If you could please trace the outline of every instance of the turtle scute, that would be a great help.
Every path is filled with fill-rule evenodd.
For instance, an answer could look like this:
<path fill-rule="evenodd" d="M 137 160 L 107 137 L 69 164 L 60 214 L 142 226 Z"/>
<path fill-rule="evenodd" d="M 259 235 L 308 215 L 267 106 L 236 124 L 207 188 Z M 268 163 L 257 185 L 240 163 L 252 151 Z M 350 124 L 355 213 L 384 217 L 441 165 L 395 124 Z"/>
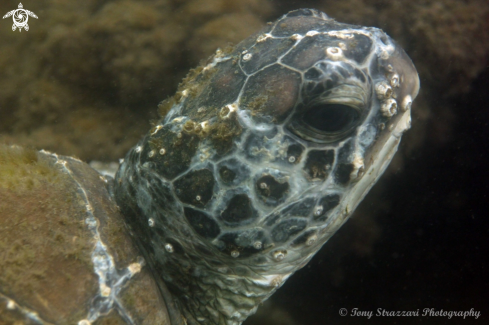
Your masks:
<path fill-rule="evenodd" d="M 125 229 L 123 220 L 107 189 L 107 180 L 86 164 L 78 160 L 49 153 L 1 145 L 0 150 L 0 250 L 2 254 L 0 261 L 0 324 L 89 324 L 100 318 L 115 324 L 138 324 L 149 323 L 168 324 L 168 315 L 164 301 L 150 272 Z M 146 295 L 140 295 L 141 289 Z"/>

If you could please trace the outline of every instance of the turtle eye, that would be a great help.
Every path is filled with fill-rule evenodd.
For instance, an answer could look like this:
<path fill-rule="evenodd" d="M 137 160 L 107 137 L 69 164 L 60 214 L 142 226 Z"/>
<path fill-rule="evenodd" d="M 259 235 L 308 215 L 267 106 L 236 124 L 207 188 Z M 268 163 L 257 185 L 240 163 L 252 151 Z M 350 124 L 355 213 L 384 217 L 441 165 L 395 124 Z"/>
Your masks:
<path fill-rule="evenodd" d="M 361 122 L 361 113 L 362 108 L 340 103 L 337 99 L 333 103 L 329 102 L 315 102 L 306 107 L 298 114 L 293 118 L 288 126 L 292 132 L 306 140 L 319 143 L 329 143 L 342 140 L 352 132 Z"/>
<path fill-rule="evenodd" d="M 335 133 L 348 131 L 356 125 L 355 121 L 358 121 L 359 117 L 358 111 L 349 106 L 341 104 L 325 104 L 321 103 L 313 106 L 302 116 L 302 120 L 305 124 L 321 133 Z"/>

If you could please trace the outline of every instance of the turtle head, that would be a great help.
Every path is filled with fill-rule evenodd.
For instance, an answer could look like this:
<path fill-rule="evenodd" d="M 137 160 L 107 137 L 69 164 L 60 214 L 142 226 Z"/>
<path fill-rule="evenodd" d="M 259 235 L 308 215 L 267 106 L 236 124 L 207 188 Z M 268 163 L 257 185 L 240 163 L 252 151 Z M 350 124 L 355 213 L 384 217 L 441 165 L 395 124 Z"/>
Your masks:
<path fill-rule="evenodd" d="M 304 9 L 289 13 L 233 48 L 218 51 L 205 65 L 192 71 L 180 86 L 176 95 L 159 106 L 168 113 L 127 155 L 116 176 L 115 197 L 135 237 L 153 270 L 166 284 L 174 295 L 188 319 L 207 324 L 240 324 L 294 272 L 304 266 L 337 229 L 342 225 L 387 166 L 396 150 L 402 133 L 409 128 L 411 104 L 418 92 L 419 80 L 413 64 L 401 48 L 379 29 L 342 24 L 315 10 Z"/>

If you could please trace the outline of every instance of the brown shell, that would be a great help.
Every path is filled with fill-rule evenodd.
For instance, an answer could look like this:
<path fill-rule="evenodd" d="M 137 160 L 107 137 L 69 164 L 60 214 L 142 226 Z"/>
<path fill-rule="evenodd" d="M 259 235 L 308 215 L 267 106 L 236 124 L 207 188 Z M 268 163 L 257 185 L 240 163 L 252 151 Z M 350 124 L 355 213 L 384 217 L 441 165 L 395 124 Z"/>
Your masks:
<path fill-rule="evenodd" d="M 151 274 L 128 235 L 117 207 L 112 200 L 107 189 L 107 180 L 86 164 L 76 159 L 43 152 L 37 152 L 16 147 L 0 146 L 0 324 L 134 324 L 171 324 L 165 303 Z M 112 268 L 105 272 L 96 267 L 95 258 L 102 258 L 102 263 L 113 261 Z M 106 255 L 102 256 L 95 248 L 105 246 Z"/>

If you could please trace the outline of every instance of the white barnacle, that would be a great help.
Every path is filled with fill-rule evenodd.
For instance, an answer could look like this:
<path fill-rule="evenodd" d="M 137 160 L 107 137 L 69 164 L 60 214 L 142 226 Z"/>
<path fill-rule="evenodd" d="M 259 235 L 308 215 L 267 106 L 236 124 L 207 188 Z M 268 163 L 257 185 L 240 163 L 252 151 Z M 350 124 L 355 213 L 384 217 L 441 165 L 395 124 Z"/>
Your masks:
<path fill-rule="evenodd" d="M 201 128 L 201 132 L 205 134 L 207 131 L 208 133 L 208 131 L 210 127 L 210 123 L 208 121 L 204 121 L 200 123 Z"/>
<path fill-rule="evenodd" d="M 195 201 L 201 201 L 201 196 L 199 195 L 197 195 L 195 199 L 197 200 Z"/>
<path fill-rule="evenodd" d="M 290 39 L 295 40 L 297 41 L 302 39 L 303 37 L 302 35 L 298 34 L 294 34 L 290 36 Z"/>
<path fill-rule="evenodd" d="M 327 35 L 335 37 L 341 39 L 353 39 L 355 36 L 351 33 L 343 31 L 330 31 L 332 32 L 327 32 Z"/>
<path fill-rule="evenodd" d="M 283 250 L 278 250 L 273 253 L 273 258 L 277 261 L 281 261 L 286 257 L 287 251 Z"/>
<path fill-rule="evenodd" d="M 148 157 L 151 158 L 154 156 L 155 152 L 156 151 L 152 150 L 148 153 Z"/>
<path fill-rule="evenodd" d="M 393 88 L 384 81 L 382 82 L 380 82 L 375 85 L 375 90 L 378 98 L 381 99 L 386 99 L 391 97 L 393 92 L 392 89 Z"/>
<path fill-rule="evenodd" d="M 404 111 L 406 111 L 410 109 L 412 105 L 412 99 L 410 95 L 406 95 L 402 101 L 401 105 L 401 109 Z"/>
<path fill-rule="evenodd" d="M 411 116 L 412 115 L 408 114 L 405 125 L 405 130 L 407 130 L 411 128 Z"/>
<path fill-rule="evenodd" d="M 220 58 L 224 56 L 223 53 L 223 52 L 219 47 L 216 51 L 214 58 L 216 59 Z"/>
<path fill-rule="evenodd" d="M 220 114 L 220 118 L 225 119 L 230 117 L 232 112 L 236 112 L 238 108 L 237 104 L 235 103 L 231 104 L 229 104 L 221 108 Z"/>
<path fill-rule="evenodd" d="M 65 167 L 66 167 L 67 163 L 67 161 L 63 160 L 62 161 L 61 159 L 57 161 L 56 164 L 59 164 Z"/>
<path fill-rule="evenodd" d="M 138 154 L 139 153 L 142 151 L 142 147 L 141 146 L 137 146 L 135 150 Z"/>
<path fill-rule="evenodd" d="M 311 236 L 307 239 L 306 244 L 307 246 L 311 246 L 317 241 L 317 237 L 316 235 L 312 235 L 314 236 Z"/>
<path fill-rule="evenodd" d="M 339 44 L 338 42 L 338 47 L 344 51 L 348 50 L 347 49 L 347 47 L 345 43 L 341 42 Z"/>
<path fill-rule="evenodd" d="M 130 273 L 134 275 L 135 274 L 139 273 L 141 271 L 142 267 L 141 263 L 136 262 L 131 264 L 130 264 L 127 268 Z"/>
<path fill-rule="evenodd" d="M 166 151 L 164 148 L 162 148 L 159 150 L 159 154 L 161 155 L 165 155 Z"/>
<path fill-rule="evenodd" d="M 311 31 L 310 31 L 306 33 L 306 37 L 311 37 L 316 35 L 320 33 L 317 31 L 313 31 L 315 30 Z"/>
<path fill-rule="evenodd" d="M 109 287 L 104 283 L 103 282 L 100 286 L 100 293 L 102 297 L 107 297 L 111 294 L 111 290 L 112 291 L 110 287 Z"/>
<path fill-rule="evenodd" d="M 240 251 L 234 250 L 232 252 L 231 250 L 231 255 L 234 259 L 235 258 L 239 257 L 240 253 L 238 252 Z"/>
<path fill-rule="evenodd" d="M 394 74 L 391 78 L 390 83 L 392 87 L 399 87 L 400 85 L 400 81 L 399 76 L 398 74 Z"/>
<path fill-rule="evenodd" d="M 177 138 L 180 138 L 178 139 L 182 138 L 182 133 L 180 132 L 178 133 L 177 134 Z"/>
<path fill-rule="evenodd" d="M 290 156 L 288 159 L 288 160 L 290 163 L 294 163 L 296 160 L 296 158 L 294 156 Z"/>
<path fill-rule="evenodd" d="M 382 103 L 381 108 L 382 115 L 386 117 L 391 117 L 397 113 L 397 101 L 391 98 L 389 99 L 388 99 Z"/>
<path fill-rule="evenodd" d="M 247 53 L 243 56 L 242 60 L 243 58 L 243 61 L 248 61 L 252 58 L 252 54 L 251 53 Z"/>
<path fill-rule="evenodd" d="M 92 228 L 96 228 L 97 226 L 97 220 L 92 220 L 91 218 L 87 218 L 85 219 L 85 223 L 88 227 Z"/>
<path fill-rule="evenodd" d="M 215 66 L 215 62 L 210 62 L 212 63 L 207 64 L 203 69 L 202 71 L 205 73 L 206 72 L 210 70 Z"/>
<path fill-rule="evenodd" d="M 7 309 L 12 310 L 16 308 L 16 304 L 13 300 L 9 300 L 6 307 Z"/>
<path fill-rule="evenodd" d="M 323 213 L 324 207 L 321 205 L 317 206 L 316 206 L 314 210 L 314 216 L 319 216 Z"/>
<path fill-rule="evenodd" d="M 229 113 L 229 108 L 226 106 L 225 106 L 221 108 L 220 113 L 220 117 L 223 118 L 227 117 Z"/>
<path fill-rule="evenodd" d="M 257 241 L 253 243 L 253 247 L 258 250 L 259 249 L 261 249 L 263 244 L 262 243 L 261 241 Z"/>
<path fill-rule="evenodd" d="M 384 60 L 388 60 L 390 56 L 390 54 L 385 50 L 383 50 L 380 54 L 380 58 Z"/>
<path fill-rule="evenodd" d="M 236 112 L 238 109 L 238 105 L 236 103 L 230 104 L 229 104 L 225 106 L 229 108 L 229 112 L 231 113 L 232 112 Z"/>
<path fill-rule="evenodd" d="M 151 135 L 155 135 L 157 132 L 163 128 L 161 125 L 157 125 L 154 129 L 152 133 L 151 131 Z"/>
<path fill-rule="evenodd" d="M 268 34 L 263 34 L 258 37 L 256 41 L 258 43 L 262 42 L 269 38 L 272 38 L 272 35 L 267 33 Z"/>
<path fill-rule="evenodd" d="M 152 227 L 155 225 L 155 222 L 153 218 L 149 218 L 148 220 L 148 224 L 151 228 Z"/>
<path fill-rule="evenodd" d="M 92 324 L 89 320 L 85 319 L 84 320 L 80 320 L 77 325 L 90 325 Z"/>
<path fill-rule="evenodd" d="M 174 252 L 174 248 L 172 244 L 168 243 L 167 242 L 164 246 L 165 250 L 169 253 L 173 253 Z"/>
<path fill-rule="evenodd" d="M 263 189 L 267 189 L 268 187 L 268 185 L 264 182 L 263 182 L 259 184 L 260 188 Z"/>
<path fill-rule="evenodd" d="M 357 154 L 356 154 L 352 162 L 353 169 L 352 170 L 350 174 L 350 179 L 353 180 L 357 180 L 361 178 L 364 174 L 365 167 L 364 166 L 364 161 L 363 157 Z"/>
<path fill-rule="evenodd" d="M 328 47 L 325 52 L 326 52 L 326 55 L 332 60 L 340 60 L 344 58 L 343 54 L 343 50 L 339 47 Z"/>

